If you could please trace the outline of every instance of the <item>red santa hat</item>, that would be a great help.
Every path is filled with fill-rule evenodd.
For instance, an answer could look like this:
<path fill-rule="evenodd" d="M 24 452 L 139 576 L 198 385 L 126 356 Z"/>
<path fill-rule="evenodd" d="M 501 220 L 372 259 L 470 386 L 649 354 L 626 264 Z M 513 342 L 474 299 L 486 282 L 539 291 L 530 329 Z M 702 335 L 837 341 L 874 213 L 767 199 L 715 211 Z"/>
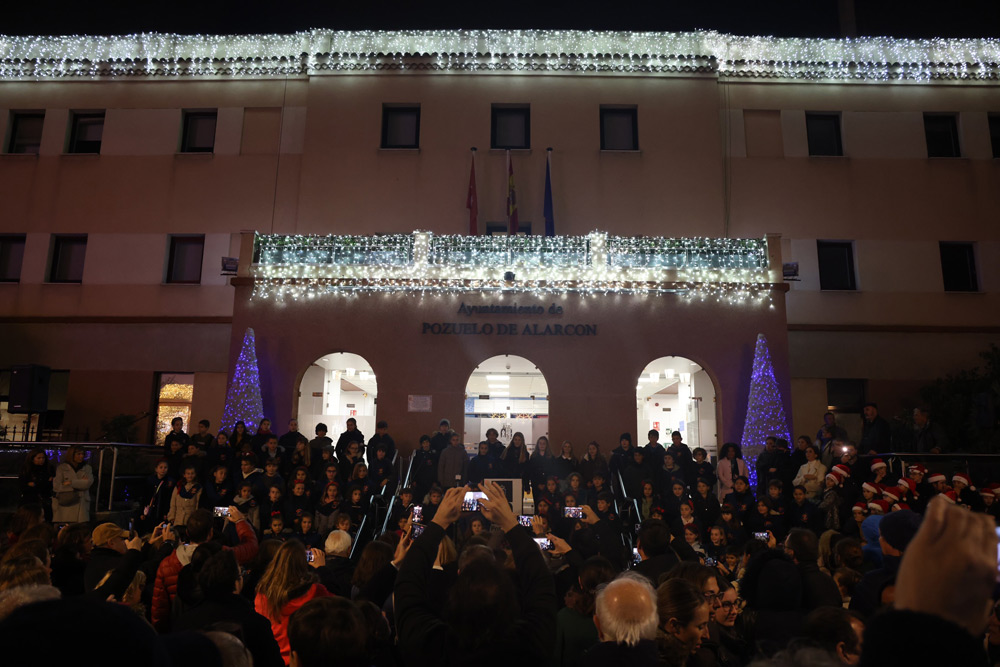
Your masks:
<path fill-rule="evenodd" d="M 873 473 L 878 469 L 887 467 L 885 462 L 881 458 L 877 458 L 872 461 L 870 468 Z"/>
<path fill-rule="evenodd" d="M 882 490 L 881 485 L 871 482 L 864 482 L 862 485 L 862 491 L 868 491 L 874 494 L 880 494 Z"/>
<path fill-rule="evenodd" d="M 903 493 L 901 489 L 897 487 L 886 487 L 882 489 L 882 494 L 886 500 L 897 501 L 902 497 Z"/>
<path fill-rule="evenodd" d="M 900 488 L 905 487 L 910 493 L 915 494 L 916 492 L 916 482 L 909 478 L 901 478 L 897 483 Z"/>
<path fill-rule="evenodd" d="M 993 488 L 981 488 L 979 492 L 983 496 L 987 496 L 995 498 L 996 494 Z"/>
<path fill-rule="evenodd" d="M 952 504 L 956 504 L 957 498 L 957 494 L 952 490 L 950 490 L 941 495 L 944 497 L 946 501 Z"/>
<path fill-rule="evenodd" d="M 890 505 L 888 501 L 884 500 L 873 500 L 868 503 L 868 508 L 874 513 L 881 514 L 885 514 L 889 513 L 890 509 Z"/>
<path fill-rule="evenodd" d="M 927 477 L 926 481 L 931 484 L 935 484 L 939 482 L 946 482 L 947 480 L 946 476 L 941 473 L 936 473 Z"/>
<path fill-rule="evenodd" d="M 924 465 L 920 464 L 913 464 L 908 467 L 909 473 L 918 473 L 926 475 L 928 469 Z"/>
<path fill-rule="evenodd" d="M 867 504 L 863 502 L 859 502 L 854 504 L 852 508 L 852 512 L 859 512 L 866 513 L 868 509 Z"/>
<path fill-rule="evenodd" d="M 956 482 L 960 482 L 964 483 L 968 487 L 972 488 L 971 480 L 967 474 L 961 473 L 955 473 L 952 478 L 953 485 Z"/>
<path fill-rule="evenodd" d="M 842 483 L 843 479 L 836 471 L 832 471 L 826 474 L 826 479 L 831 479 L 838 485 Z"/>
<path fill-rule="evenodd" d="M 892 511 L 909 510 L 911 508 L 908 504 L 900 502 L 893 505 Z"/>
<path fill-rule="evenodd" d="M 844 478 L 850 478 L 850 469 L 847 465 L 839 464 L 832 467 L 832 471 L 840 475 Z"/>

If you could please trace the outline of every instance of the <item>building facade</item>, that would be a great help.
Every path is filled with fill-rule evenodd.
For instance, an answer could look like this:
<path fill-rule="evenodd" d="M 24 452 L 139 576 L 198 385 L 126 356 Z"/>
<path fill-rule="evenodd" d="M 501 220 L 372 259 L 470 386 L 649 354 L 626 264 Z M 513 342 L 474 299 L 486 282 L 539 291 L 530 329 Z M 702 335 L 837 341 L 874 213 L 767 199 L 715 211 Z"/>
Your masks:
<path fill-rule="evenodd" d="M 0 368 L 37 363 L 53 369 L 43 427 L 98 432 L 112 415 L 152 412 L 218 422 L 246 328 L 255 329 L 265 411 L 279 423 L 293 416 L 342 418 L 348 402 L 331 412 L 331 392 L 352 397 L 354 415 L 390 419 L 397 439 L 409 448 L 442 417 L 466 420 L 466 440 L 477 440 L 485 418 L 545 418 L 532 434 L 613 444 L 620 432 L 698 423 L 700 445 L 740 439 L 755 339 L 765 333 L 794 434 L 815 432 L 828 405 L 839 409 L 843 425 L 856 433 L 860 401 L 876 399 L 890 416 L 911 404 L 923 383 L 973 364 L 1000 331 L 1000 162 L 1000 47 L 993 40 L 808 40 L 734 37 L 715 33 L 442 32 L 402 33 L 312 31 L 295 35 L 244 37 L 5 38 L 0 44 L 0 117 L 4 140 L 0 163 Z M 468 189 L 474 158 L 479 234 L 507 230 L 510 170 L 515 183 L 520 233 L 544 235 L 548 165 L 556 238 L 690 239 L 771 241 L 758 270 L 692 278 L 683 262 L 665 259 L 637 294 L 632 280 L 534 289 L 515 260 L 513 281 L 486 290 L 403 284 L 344 291 L 338 273 L 292 294 L 305 276 L 277 280 L 255 252 L 272 241 L 317 236 L 370 238 L 460 237 L 469 233 Z M 598 335 L 493 337 L 424 333 L 423 324 L 458 322 L 461 306 L 509 304 L 514 298 L 546 315 L 517 314 L 509 323 L 593 325 Z M 477 366 L 504 354 L 528 360 L 524 378 L 545 377 L 545 405 L 488 404 L 503 389 L 473 388 Z M 644 395 L 639 379 L 665 357 L 688 359 L 695 370 L 687 386 Z M 357 375 L 318 362 L 332 354 L 358 355 L 378 383 L 378 402 Z M 657 422 L 642 409 L 663 400 L 700 400 L 696 418 L 683 407 Z M 24 419 L 4 412 L 10 373 L 0 374 L 0 418 L 7 427 Z M 221 275 L 221 258 L 241 258 L 240 276 Z M 730 298 L 752 283 L 755 298 Z M 283 298 L 261 286 L 289 285 Z M 491 316 L 477 313 L 466 321 L 485 325 Z M 330 391 L 302 381 L 341 384 Z M 547 310 L 565 302 L 561 319 Z"/>

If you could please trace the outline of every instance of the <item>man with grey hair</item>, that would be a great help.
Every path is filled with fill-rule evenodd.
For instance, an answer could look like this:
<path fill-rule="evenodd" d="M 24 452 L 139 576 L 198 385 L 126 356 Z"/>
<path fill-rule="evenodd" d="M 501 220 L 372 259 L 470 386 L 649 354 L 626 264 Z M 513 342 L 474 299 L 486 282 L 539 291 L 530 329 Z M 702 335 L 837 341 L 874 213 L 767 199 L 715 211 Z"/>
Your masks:
<path fill-rule="evenodd" d="M 594 622 L 601 641 L 584 654 L 582 662 L 583 667 L 604 667 L 617 664 L 626 664 L 632 667 L 652 667 L 658 664 L 658 652 L 655 642 L 658 620 L 655 590 L 644 576 L 631 572 L 625 572 L 598 590 L 595 603 Z"/>
<path fill-rule="evenodd" d="M 352 540 L 349 534 L 340 530 L 335 530 L 329 534 L 324 544 L 325 562 L 320 566 L 316 568 L 316 573 L 322 583 L 329 592 L 349 598 L 351 593 L 351 581 L 353 574 L 354 566 L 350 559 Z"/>

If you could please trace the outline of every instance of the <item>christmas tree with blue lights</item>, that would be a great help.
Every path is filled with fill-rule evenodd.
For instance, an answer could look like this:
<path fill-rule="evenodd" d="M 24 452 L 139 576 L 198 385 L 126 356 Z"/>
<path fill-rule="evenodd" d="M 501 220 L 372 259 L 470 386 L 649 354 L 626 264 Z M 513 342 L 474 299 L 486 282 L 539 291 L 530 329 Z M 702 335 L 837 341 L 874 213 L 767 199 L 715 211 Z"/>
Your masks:
<path fill-rule="evenodd" d="M 790 433 L 783 403 L 771 360 L 765 336 L 760 333 L 757 338 L 750 386 L 747 410 L 741 442 L 741 449 L 747 464 L 752 488 L 756 488 L 756 470 L 753 464 L 757 456 L 764 448 L 766 438 L 772 436 L 790 441 Z"/>
<path fill-rule="evenodd" d="M 264 418 L 258 365 L 255 347 L 255 335 L 252 328 L 247 328 L 241 349 L 228 390 L 221 428 L 230 429 L 238 421 L 243 421 L 247 426 L 249 432 L 254 432 L 257 424 Z"/>

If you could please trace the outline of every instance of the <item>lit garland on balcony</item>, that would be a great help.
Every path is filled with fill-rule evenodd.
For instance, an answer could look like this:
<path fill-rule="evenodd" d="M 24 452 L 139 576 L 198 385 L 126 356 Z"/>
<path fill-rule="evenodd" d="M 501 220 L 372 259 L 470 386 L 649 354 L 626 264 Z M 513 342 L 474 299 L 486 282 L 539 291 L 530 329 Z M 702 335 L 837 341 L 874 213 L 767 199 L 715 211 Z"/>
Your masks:
<path fill-rule="evenodd" d="M 832 39 L 733 36 L 711 31 L 679 33 L 537 30 L 339 31 L 316 29 L 288 35 L 202 35 L 144 34 L 121 36 L 14 37 L 0 35 L 0 79 L 50 80 L 111 77 L 193 77 L 252 78 L 298 76 L 371 70 L 415 70 L 487 72 L 702 73 L 724 77 L 840 81 L 997 81 L 1000 77 L 1000 39 L 898 39 L 887 37 Z"/>
<path fill-rule="evenodd" d="M 362 292 L 404 292 L 418 295 L 463 293 L 560 294 L 575 293 L 585 295 L 621 294 L 640 295 L 677 294 L 689 300 L 742 304 L 770 304 L 772 285 L 769 281 L 765 241 L 753 239 L 610 237 L 597 231 L 587 236 L 525 237 L 491 236 L 436 236 L 426 231 L 407 235 L 353 236 L 258 235 L 256 242 L 258 261 L 253 270 L 254 281 L 253 298 L 312 299 L 325 294 L 350 295 Z"/>

